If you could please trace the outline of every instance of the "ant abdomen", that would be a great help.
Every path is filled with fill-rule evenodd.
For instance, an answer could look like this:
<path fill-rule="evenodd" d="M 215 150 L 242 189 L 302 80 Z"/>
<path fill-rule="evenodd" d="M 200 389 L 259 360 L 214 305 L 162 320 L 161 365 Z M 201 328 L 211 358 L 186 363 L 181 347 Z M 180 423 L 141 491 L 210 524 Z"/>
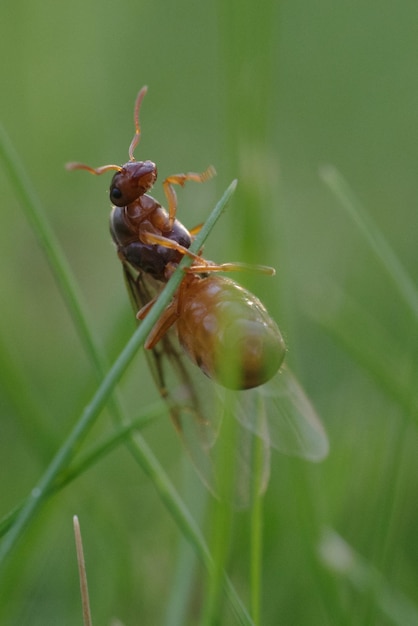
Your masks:
<path fill-rule="evenodd" d="M 178 316 L 176 324 L 179 341 L 186 353 L 202 370 L 208 376 L 225 387 L 236 389 L 247 389 L 261 385 L 271 379 L 281 366 L 286 353 L 286 347 L 279 329 L 260 300 L 250 292 L 232 280 L 222 276 L 210 274 L 204 277 L 190 276 L 185 278 L 178 295 Z"/>

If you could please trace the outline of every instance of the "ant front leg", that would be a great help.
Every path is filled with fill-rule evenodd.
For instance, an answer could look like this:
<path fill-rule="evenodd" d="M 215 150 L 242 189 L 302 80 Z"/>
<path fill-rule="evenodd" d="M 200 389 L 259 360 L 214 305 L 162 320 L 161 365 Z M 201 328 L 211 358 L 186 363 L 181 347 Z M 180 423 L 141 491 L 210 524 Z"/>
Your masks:
<path fill-rule="evenodd" d="M 189 180 L 201 183 L 210 180 L 216 173 L 216 172 L 213 166 L 209 166 L 203 173 L 196 173 L 192 172 L 172 175 L 166 178 L 163 182 L 163 189 L 168 202 L 169 225 L 171 230 L 173 226 L 176 215 L 177 207 L 177 197 L 173 185 L 177 184 L 183 186 Z"/>

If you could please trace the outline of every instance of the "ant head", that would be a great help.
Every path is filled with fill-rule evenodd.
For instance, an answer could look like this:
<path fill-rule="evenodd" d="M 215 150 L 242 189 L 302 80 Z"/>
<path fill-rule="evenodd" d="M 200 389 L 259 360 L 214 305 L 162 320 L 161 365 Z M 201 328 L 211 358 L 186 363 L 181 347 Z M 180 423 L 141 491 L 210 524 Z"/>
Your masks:
<path fill-rule="evenodd" d="M 110 200 L 117 206 L 121 207 L 129 205 L 139 197 L 149 191 L 155 182 L 157 177 L 157 169 L 155 163 L 148 161 L 130 161 L 117 171 L 112 179 L 110 187 Z"/>

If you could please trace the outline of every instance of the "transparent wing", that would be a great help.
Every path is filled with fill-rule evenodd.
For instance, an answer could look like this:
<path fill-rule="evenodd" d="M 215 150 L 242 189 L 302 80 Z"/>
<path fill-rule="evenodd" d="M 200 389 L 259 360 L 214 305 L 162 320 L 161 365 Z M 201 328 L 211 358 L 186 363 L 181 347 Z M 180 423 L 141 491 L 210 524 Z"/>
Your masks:
<path fill-rule="evenodd" d="M 313 407 L 294 375 L 285 367 L 270 381 L 261 387 L 244 391 L 233 391 L 227 390 L 212 382 L 188 359 L 179 346 L 174 331 L 169 331 L 151 351 L 146 351 L 148 362 L 159 391 L 168 404 L 171 418 L 184 446 L 202 481 L 212 493 L 223 496 L 223 475 L 219 475 L 220 460 L 225 440 L 227 447 L 227 466 L 232 468 L 236 479 L 233 488 L 232 498 L 239 507 L 246 507 L 254 493 L 263 493 L 268 483 L 270 470 L 270 446 L 284 453 L 318 461 L 325 457 L 328 451 L 327 436 Z M 148 274 L 139 274 L 128 265 L 123 264 L 125 279 L 135 312 L 153 298 L 161 288 Z M 231 437 L 230 425 L 235 422 L 240 426 Z"/>
<path fill-rule="evenodd" d="M 285 454 L 299 456 L 312 461 L 320 461 L 328 455 L 329 445 L 327 435 L 315 410 L 297 379 L 287 367 L 283 366 L 271 381 L 257 388 L 240 392 L 236 402 L 236 417 L 242 425 L 267 442 L 274 448 Z M 267 426 L 260 418 L 262 414 L 267 421 Z"/>
<path fill-rule="evenodd" d="M 270 447 L 283 453 L 301 457 L 311 461 L 320 461 L 327 456 L 329 447 L 327 435 L 315 410 L 297 379 L 287 367 L 283 367 L 273 379 L 264 385 L 254 389 L 243 391 L 227 390 L 212 382 L 202 372 L 179 353 L 167 369 L 168 395 L 173 421 L 187 451 L 203 483 L 217 496 L 231 498 L 237 507 L 246 509 L 254 495 L 265 493 L 270 475 Z M 234 475 L 233 487 L 226 494 L 224 486 L 225 471 Z M 221 461 L 227 445 L 227 467 Z M 238 426 L 232 433 L 234 421 Z M 165 357 L 170 353 L 165 349 Z"/>
<path fill-rule="evenodd" d="M 218 433 L 220 413 L 215 404 L 215 394 L 210 391 L 210 381 L 193 366 L 180 348 L 174 330 L 169 330 L 152 350 L 145 350 L 147 361 L 158 391 L 167 403 L 170 417 L 195 468 L 202 481 L 211 492 L 217 493 L 216 480 L 214 474 L 214 467 L 210 453 Z M 122 262 L 126 287 L 135 313 L 154 298 L 161 290 L 161 285 L 146 273 L 139 273 L 126 262 Z"/>
<path fill-rule="evenodd" d="M 202 481 L 216 497 L 232 501 L 237 508 L 247 508 L 251 501 L 252 496 L 264 493 L 268 483 L 270 474 L 270 445 L 267 433 L 267 422 L 262 412 L 258 412 L 258 433 L 243 427 L 241 423 L 235 419 L 236 415 L 235 407 L 236 401 L 240 396 L 240 392 L 223 393 L 224 389 L 215 384 L 200 371 L 189 359 L 184 358 L 183 365 L 188 373 L 189 389 L 195 389 L 197 402 L 187 399 L 185 403 L 184 395 L 173 387 L 170 394 L 173 399 L 179 400 L 176 406 L 176 418 L 180 427 L 176 429 Z"/>

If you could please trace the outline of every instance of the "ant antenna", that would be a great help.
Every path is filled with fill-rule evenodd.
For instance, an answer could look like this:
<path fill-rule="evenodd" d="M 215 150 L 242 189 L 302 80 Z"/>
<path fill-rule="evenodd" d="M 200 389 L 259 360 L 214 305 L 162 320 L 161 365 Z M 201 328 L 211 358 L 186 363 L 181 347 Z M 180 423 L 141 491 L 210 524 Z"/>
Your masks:
<path fill-rule="evenodd" d="M 87 165 L 77 162 L 71 162 L 66 164 L 66 169 L 70 171 L 74 170 L 79 169 L 85 170 L 91 173 L 96 175 L 100 175 L 106 172 L 113 170 L 120 172 L 123 168 L 117 165 L 107 165 L 96 168 L 91 167 Z"/>
<path fill-rule="evenodd" d="M 129 150 L 129 155 L 130 161 L 135 161 L 133 153 L 140 140 L 141 131 L 139 121 L 139 112 L 142 101 L 147 92 L 148 86 L 142 87 L 137 96 L 135 104 L 134 113 L 135 134 L 130 145 Z"/>
<path fill-rule="evenodd" d="M 136 147 L 139 142 L 141 133 L 139 119 L 139 113 L 141 104 L 144 97 L 147 92 L 148 86 L 142 87 L 137 96 L 135 104 L 134 113 L 135 134 L 129 148 L 129 157 L 130 161 L 136 161 L 133 154 Z M 123 168 L 120 166 L 112 164 L 94 168 L 78 162 L 66 163 L 66 169 L 71 170 L 82 169 L 96 175 L 100 175 L 106 172 L 113 170 L 120 172 Z"/>

